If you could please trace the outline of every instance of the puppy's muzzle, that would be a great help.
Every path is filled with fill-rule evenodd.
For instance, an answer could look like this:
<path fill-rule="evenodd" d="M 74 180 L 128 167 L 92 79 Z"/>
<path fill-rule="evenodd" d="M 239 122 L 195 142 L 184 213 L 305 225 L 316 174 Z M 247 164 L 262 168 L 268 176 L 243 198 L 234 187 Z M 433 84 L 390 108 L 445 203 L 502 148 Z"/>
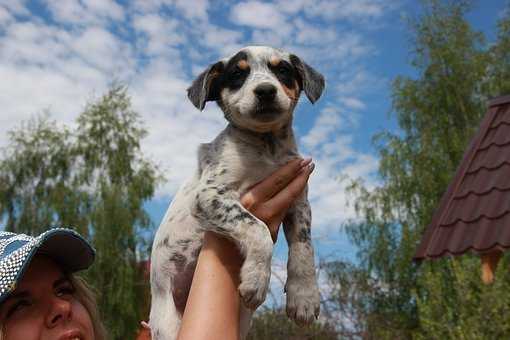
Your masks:
<path fill-rule="evenodd" d="M 277 90 L 277 88 L 272 84 L 267 82 L 259 84 L 254 90 L 253 90 L 256 96 L 260 103 L 264 105 L 267 104 L 271 104 L 274 100 L 276 96 Z"/>

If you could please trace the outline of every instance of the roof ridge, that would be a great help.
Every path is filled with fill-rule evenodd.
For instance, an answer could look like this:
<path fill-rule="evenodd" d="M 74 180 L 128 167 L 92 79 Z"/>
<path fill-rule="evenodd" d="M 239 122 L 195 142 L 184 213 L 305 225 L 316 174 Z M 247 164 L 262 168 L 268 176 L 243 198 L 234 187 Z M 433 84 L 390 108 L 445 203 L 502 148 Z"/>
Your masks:
<path fill-rule="evenodd" d="M 500 96 L 490 99 L 488 104 L 489 108 L 495 106 L 503 105 L 506 104 L 510 103 L 510 95 L 502 95 L 504 96 Z"/>
<path fill-rule="evenodd" d="M 510 213 L 510 209 L 506 209 L 500 214 L 496 216 L 488 216 L 484 214 L 478 215 L 475 219 L 466 221 L 461 218 L 456 219 L 450 223 L 446 224 L 440 224 L 439 227 L 441 228 L 445 227 L 449 227 L 459 222 L 466 224 L 471 224 L 479 221 L 483 219 L 490 220 L 496 220 Z"/>
<path fill-rule="evenodd" d="M 479 196 L 483 196 L 486 195 L 492 191 L 505 192 L 510 191 L 510 182 L 508 188 L 499 188 L 494 186 L 489 188 L 488 190 L 481 192 L 477 192 L 473 190 L 469 190 L 468 192 L 461 196 L 456 196 L 452 199 L 454 200 L 458 200 L 463 199 L 471 195 Z"/>
<path fill-rule="evenodd" d="M 510 161 L 504 160 L 504 161 L 497 165 L 493 167 L 488 167 L 484 165 L 477 168 L 473 170 L 469 171 L 466 172 L 466 175 L 470 175 L 477 172 L 482 169 L 489 171 L 491 171 L 499 168 L 503 166 L 504 165 L 510 165 Z"/>

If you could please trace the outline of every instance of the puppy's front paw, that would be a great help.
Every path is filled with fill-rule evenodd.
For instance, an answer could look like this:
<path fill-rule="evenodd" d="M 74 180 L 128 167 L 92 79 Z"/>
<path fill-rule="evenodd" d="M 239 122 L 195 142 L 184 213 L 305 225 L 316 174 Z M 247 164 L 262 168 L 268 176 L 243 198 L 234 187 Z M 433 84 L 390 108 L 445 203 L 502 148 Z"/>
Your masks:
<path fill-rule="evenodd" d="M 245 305 L 248 309 L 254 310 L 263 303 L 266 297 L 270 279 L 270 269 L 260 268 L 261 264 L 251 263 L 246 260 L 241 270 L 241 282 L 239 286 L 239 291 Z"/>
<path fill-rule="evenodd" d="M 286 293 L 287 295 L 286 310 L 288 317 L 295 321 L 300 326 L 311 324 L 319 316 L 320 308 L 320 296 L 318 288 L 315 282 L 302 282 L 298 280 L 289 280 L 286 284 Z"/>

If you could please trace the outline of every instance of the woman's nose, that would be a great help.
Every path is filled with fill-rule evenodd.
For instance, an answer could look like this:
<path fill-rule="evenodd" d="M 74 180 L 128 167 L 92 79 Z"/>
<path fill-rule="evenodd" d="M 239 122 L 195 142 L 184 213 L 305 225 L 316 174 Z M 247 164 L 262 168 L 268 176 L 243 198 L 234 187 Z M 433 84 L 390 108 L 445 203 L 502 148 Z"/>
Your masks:
<path fill-rule="evenodd" d="M 56 297 L 51 302 L 49 307 L 49 311 L 47 315 L 46 322 L 48 328 L 54 327 L 61 322 L 65 322 L 71 319 L 72 306 L 71 301 Z"/>

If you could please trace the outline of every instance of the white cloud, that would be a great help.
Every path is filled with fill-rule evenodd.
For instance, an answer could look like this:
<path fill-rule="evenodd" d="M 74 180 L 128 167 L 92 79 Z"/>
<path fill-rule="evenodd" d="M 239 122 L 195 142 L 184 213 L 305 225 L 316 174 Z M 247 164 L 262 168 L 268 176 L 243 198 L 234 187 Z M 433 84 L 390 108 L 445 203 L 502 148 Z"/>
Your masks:
<path fill-rule="evenodd" d="M 337 113 L 335 108 L 331 107 L 327 107 L 320 113 L 313 126 L 307 134 L 301 138 L 301 142 L 309 151 L 314 149 L 326 140 L 328 136 L 340 127 L 341 121 L 341 117 Z"/>
<path fill-rule="evenodd" d="M 281 47 L 285 49 L 285 44 L 286 40 L 287 40 L 285 36 L 279 34 L 275 34 L 274 31 L 268 30 L 254 30 L 252 34 L 252 38 L 251 39 L 250 44 L 257 45 L 264 45 L 276 47 Z"/>
<path fill-rule="evenodd" d="M 240 31 L 236 31 L 219 27 L 214 25 L 209 24 L 207 25 L 201 26 L 203 41 L 201 42 L 208 47 L 217 50 L 221 56 L 227 56 L 233 54 L 237 50 L 238 50 L 242 47 L 241 43 L 243 35 Z"/>
<path fill-rule="evenodd" d="M 273 30 L 283 28 L 285 24 L 285 18 L 274 4 L 257 1 L 249 1 L 237 4 L 231 9 L 230 18 L 236 24 L 248 26 L 256 28 L 269 29 Z"/>
<path fill-rule="evenodd" d="M 26 7 L 27 0 L 0 0 L 0 6 L 7 10 L 12 14 L 19 15 L 23 15 L 25 16 L 30 14 L 30 13 Z"/>
<path fill-rule="evenodd" d="M 73 25 L 99 24 L 108 20 L 121 21 L 125 17 L 123 8 L 113 0 L 68 0 L 64 1 L 56 0 L 44 0 L 47 7 L 56 21 L 66 24 Z"/>
<path fill-rule="evenodd" d="M 169 18 L 165 18 L 157 14 L 150 13 L 152 14 L 135 15 L 133 21 L 133 28 L 141 33 L 137 40 L 137 47 L 141 49 L 145 54 L 153 56 L 158 55 L 164 55 L 175 50 L 176 46 L 185 42 L 185 38 L 179 31 L 179 23 L 177 20 Z"/>
<path fill-rule="evenodd" d="M 8 26 L 4 36 L 0 42 L 0 53 L 3 63 L 15 64 L 28 63 L 44 65 L 43 64 L 52 63 L 55 57 L 62 53 L 62 40 L 67 40 L 67 33 L 59 31 L 50 27 L 36 23 L 30 22 L 14 23 Z"/>
<path fill-rule="evenodd" d="M 101 14 L 111 19 L 116 20 L 123 20 L 125 16 L 124 15 L 124 9 L 114 0 L 82 0 L 86 8 L 96 14 Z M 63 1 L 59 1 L 60 4 Z"/>
<path fill-rule="evenodd" d="M 345 106 L 350 109 L 357 110 L 361 110 L 367 107 L 366 106 L 361 100 L 353 97 L 340 97 L 339 99 L 341 103 Z"/>
<path fill-rule="evenodd" d="M 377 161 L 373 156 L 355 151 L 352 147 L 352 132 L 357 123 L 352 114 L 341 113 L 338 108 L 330 106 L 322 110 L 311 129 L 300 140 L 302 151 L 313 157 L 316 167 L 310 179 L 309 199 L 312 207 L 313 215 L 313 224 L 319 235 L 326 232 L 331 228 L 339 227 L 343 221 L 356 216 L 352 207 L 348 203 L 348 198 L 345 191 L 345 183 L 340 179 L 344 176 L 355 178 L 361 177 L 366 179 L 368 183 L 373 183 L 372 177 L 377 167 Z"/>
<path fill-rule="evenodd" d="M 337 148 L 336 157 L 331 155 L 315 154 L 316 169 L 310 180 L 309 199 L 312 207 L 314 228 L 317 230 L 317 236 L 327 232 L 333 228 L 338 228 L 342 223 L 348 219 L 356 217 L 353 207 L 348 204 L 349 198 L 345 190 L 347 185 L 341 179 L 343 175 L 349 176 L 351 178 L 365 178 L 369 184 L 372 182 L 371 178 L 377 168 L 378 163 L 376 158 L 370 155 L 353 152 L 349 145 L 341 144 L 342 138 L 339 138 L 335 144 Z"/>
<path fill-rule="evenodd" d="M 366 56 L 373 52 L 373 47 L 370 45 L 365 43 L 363 37 L 359 33 L 349 32 L 345 32 L 337 38 L 339 43 L 329 45 L 325 51 L 328 57 L 330 58 L 334 57 L 343 58 L 345 62 L 351 62 L 358 59 Z"/>
<path fill-rule="evenodd" d="M 369 0 L 359 1 L 361 0 L 354 1 L 345 1 L 346 6 L 344 8 L 345 12 L 344 12 L 346 16 L 358 16 L 378 17 L 382 16 L 385 9 L 388 5 L 383 1 L 377 1 Z"/>
<path fill-rule="evenodd" d="M 326 1 L 319 1 L 313 6 L 307 7 L 307 13 L 325 18 L 331 20 L 340 18 L 344 19 L 357 20 L 361 18 L 368 18 L 379 17 L 382 15 L 384 8 L 384 2 L 377 0 L 328 0 Z"/>
<path fill-rule="evenodd" d="M 70 22 L 68 23 L 78 22 L 82 21 L 84 17 L 83 14 L 85 10 L 84 6 L 77 0 L 60 1 L 56 1 L 48 0 L 47 5 L 52 14 L 55 19 L 61 22 Z"/>
<path fill-rule="evenodd" d="M 303 19 L 299 18 L 293 21 L 297 29 L 297 31 L 295 39 L 297 43 L 308 45 L 326 45 L 334 42 L 338 40 L 338 34 L 334 29 L 330 28 L 323 28 L 316 26 L 311 25 Z"/>
<path fill-rule="evenodd" d="M 12 17 L 9 12 L 6 8 L 0 6 L 0 28 L 6 24 L 6 23 L 11 21 L 12 19 Z"/>
<path fill-rule="evenodd" d="M 178 10 L 185 18 L 190 20 L 195 19 L 206 20 L 208 19 L 207 12 L 209 8 L 209 0 L 195 0 L 191 1 L 185 0 L 134 0 L 130 2 L 130 7 L 137 12 L 146 14 L 150 12 L 155 13 L 159 13 L 160 10 L 167 7 Z"/>
<path fill-rule="evenodd" d="M 398 5 L 396 2 L 391 2 L 380 0 L 277 0 L 278 7 L 283 11 L 292 14 L 300 12 L 309 17 L 319 17 L 328 20 L 342 19 L 355 22 L 361 20 L 380 18 L 384 13 Z"/>
<path fill-rule="evenodd" d="M 0 82 L 0 102 L 2 106 L 0 136 L 0 145 L 6 145 L 6 132 L 21 120 L 26 120 L 32 115 L 46 109 L 50 109 L 54 118 L 61 122 L 70 123 L 83 108 L 87 100 L 94 92 L 101 93 L 105 90 L 108 83 L 116 76 L 126 79 L 134 69 L 134 62 L 131 48 L 115 36 L 101 27 L 92 25 L 84 29 L 68 30 L 58 26 L 47 25 L 40 20 L 14 22 L 8 25 L 0 38 L 0 77 L 4 81 Z"/>
<path fill-rule="evenodd" d="M 195 0 L 191 1 L 187 0 L 175 0 L 175 6 L 182 11 L 185 16 L 189 19 L 197 18 L 200 19 L 207 19 L 207 12 L 209 5 L 209 0 Z"/>
<path fill-rule="evenodd" d="M 161 5 L 162 5 L 162 1 L 160 0 L 132 0 L 129 5 L 132 12 L 140 13 L 145 14 L 149 14 L 147 13 L 158 11 Z"/>
<path fill-rule="evenodd" d="M 342 96 L 351 96 L 360 93 L 361 91 L 370 92 L 376 89 L 380 89 L 386 85 L 386 80 L 378 77 L 373 74 L 368 73 L 366 69 L 358 67 L 360 65 L 356 65 L 350 68 L 346 68 L 345 72 L 339 75 L 336 86 L 336 93 Z"/>
<path fill-rule="evenodd" d="M 132 47 L 102 27 L 92 26 L 87 28 L 80 34 L 75 37 L 70 44 L 71 48 L 79 57 L 83 59 L 85 63 L 104 72 L 111 77 L 124 75 L 126 73 L 131 73 L 135 62 L 133 58 Z"/>

